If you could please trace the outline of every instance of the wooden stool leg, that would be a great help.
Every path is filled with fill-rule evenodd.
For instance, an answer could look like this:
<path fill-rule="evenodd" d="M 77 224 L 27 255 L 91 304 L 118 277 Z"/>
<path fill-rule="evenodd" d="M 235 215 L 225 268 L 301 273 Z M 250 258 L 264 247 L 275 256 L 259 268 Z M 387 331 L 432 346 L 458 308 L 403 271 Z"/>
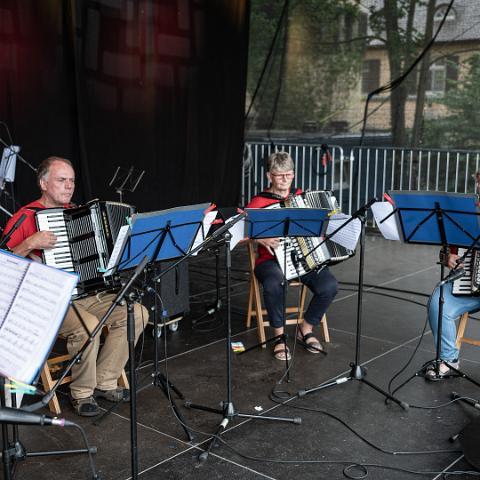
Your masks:
<path fill-rule="evenodd" d="M 326 314 L 324 314 L 321 320 L 321 323 L 324 340 L 326 343 L 330 343 L 329 331 L 328 329 L 327 318 Z"/>
<path fill-rule="evenodd" d="M 129 383 L 126 374 L 125 370 L 122 370 L 122 372 L 118 380 L 118 385 L 126 389 L 129 389 Z"/>
<path fill-rule="evenodd" d="M 43 387 L 45 391 L 49 391 L 53 386 L 55 382 L 52 377 L 49 369 L 48 362 L 45 363 L 41 371 L 41 379 Z M 58 415 L 61 413 L 60 405 L 56 394 L 54 394 L 48 405 L 49 405 L 49 409 L 53 414 Z"/>
<path fill-rule="evenodd" d="M 469 315 L 467 311 L 466 313 L 462 314 L 460 318 L 457 331 L 456 346 L 458 348 L 460 348 L 464 337 L 464 333 L 467 325 Z"/>
<path fill-rule="evenodd" d="M 300 325 L 304 320 L 303 316 L 304 314 L 305 304 L 307 291 L 307 287 L 303 284 L 302 283 L 301 289 L 299 306 L 298 307 L 298 324 Z"/>
<path fill-rule="evenodd" d="M 253 310 L 253 293 L 254 287 L 253 282 L 254 281 L 250 280 L 249 292 L 248 303 L 247 313 L 246 328 L 250 328 L 251 327 Z"/>
<path fill-rule="evenodd" d="M 266 341 L 265 326 L 266 323 L 264 319 L 262 305 L 261 300 L 261 296 L 258 281 L 254 279 L 253 291 L 254 295 L 254 302 L 256 314 L 258 334 L 259 342 L 262 343 Z M 266 348 L 266 345 L 262 345 L 263 348 Z"/>

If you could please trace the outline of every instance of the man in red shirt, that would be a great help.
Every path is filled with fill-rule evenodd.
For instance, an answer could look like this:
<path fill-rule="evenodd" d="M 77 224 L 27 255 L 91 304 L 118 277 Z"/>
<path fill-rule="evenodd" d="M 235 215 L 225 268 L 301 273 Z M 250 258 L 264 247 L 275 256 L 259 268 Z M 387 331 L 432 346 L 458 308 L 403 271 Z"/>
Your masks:
<path fill-rule="evenodd" d="M 76 413 L 83 416 L 95 416 L 101 412 L 95 398 L 102 398 L 115 402 L 128 398 L 128 391 L 118 386 L 117 382 L 128 359 L 127 326 L 127 314 L 126 307 L 117 307 L 107 321 L 109 332 L 100 351 L 100 335 L 97 335 L 84 352 L 80 363 L 73 366 L 70 387 L 72 404 Z M 55 207 L 68 208 L 75 189 L 75 174 L 71 161 L 58 157 L 49 157 L 40 164 L 37 171 L 37 179 L 41 194 L 39 199 L 21 208 L 8 222 L 4 232 L 8 234 L 15 223 L 23 213 L 27 217 L 12 234 L 7 244 L 8 248 L 17 255 L 40 260 L 42 250 L 53 248 L 56 242 L 56 235 L 50 231 L 37 231 L 35 220 L 35 212 L 42 209 Z M 75 305 L 89 331 L 93 331 L 116 297 L 113 293 L 102 292 L 75 300 Z M 71 306 L 58 333 L 67 339 L 67 348 L 70 355 L 75 355 L 87 340 L 89 336 Z M 142 305 L 134 304 L 136 341 L 148 320 L 148 311 Z"/>
<path fill-rule="evenodd" d="M 255 269 L 255 275 L 262 284 L 265 303 L 270 323 L 273 327 L 275 336 L 283 335 L 284 329 L 284 316 L 285 312 L 284 297 L 284 276 L 273 251 L 279 246 L 279 238 L 256 239 L 257 247 L 257 257 Z M 298 337 L 310 353 L 319 353 L 323 348 L 313 332 L 313 328 L 320 323 L 321 319 L 337 293 L 337 281 L 331 272 L 326 268 L 318 272 L 310 272 L 299 279 L 312 291 L 313 295 L 304 317 L 304 322 L 298 327 Z M 251 199 L 246 208 L 263 208 L 286 199 L 291 194 L 301 194 L 301 189 L 291 189 L 294 173 L 294 162 L 287 152 L 275 152 L 268 158 L 266 175 L 271 185 L 265 191 Z M 274 357 L 280 360 L 290 359 L 290 353 L 287 346 L 285 350 L 283 341 L 279 339 L 274 346 Z"/>

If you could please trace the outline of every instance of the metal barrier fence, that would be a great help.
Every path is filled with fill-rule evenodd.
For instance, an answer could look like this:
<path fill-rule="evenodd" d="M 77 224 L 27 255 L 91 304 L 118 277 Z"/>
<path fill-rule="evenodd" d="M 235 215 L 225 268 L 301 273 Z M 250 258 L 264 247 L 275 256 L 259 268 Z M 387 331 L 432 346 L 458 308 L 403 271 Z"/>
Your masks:
<path fill-rule="evenodd" d="M 288 151 L 295 162 L 295 185 L 303 190 L 333 190 L 343 211 L 350 214 L 365 204 L 373 197 L 382 198 L 384 192 L 390 190 L 411 190 L 468 193 L 475 192 L 475 172 L 480 169 L 480 151 L 427 149 L 413 149 L 365 147 L 353 147 L 347 152 L 339 145 L 329 145 L 330 158 L 326 158 L 320 144 L 300 144 L 278 143 L 273 145 L 266 143 L 245 143 L 241 193 L 241 201 L 244 206 L 249 199 L 266 188 L 265 161 L 272 151 Z"/>

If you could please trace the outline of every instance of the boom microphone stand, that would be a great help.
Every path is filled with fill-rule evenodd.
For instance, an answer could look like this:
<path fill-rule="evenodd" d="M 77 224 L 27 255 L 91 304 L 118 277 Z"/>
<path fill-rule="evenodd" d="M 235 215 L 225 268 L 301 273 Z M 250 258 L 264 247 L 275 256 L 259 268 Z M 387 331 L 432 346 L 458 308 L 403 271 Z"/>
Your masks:
<path fill-rule="evenodd" d="M 359 270 L 356 329 L 355 360 L 350 365 L 351 369 L 350 374 L 346 377 L 339 378 L 331 382 L 319 385 L 319 386 L 299 391 L 296 395 L 299 397 L 333 386 L 341 384 L 352 380 L 356 380 L 361 382 L 373 389 L 390 400 L 396 403 L 405 410 L 408 410 L 409 405 L 393 396 L 365 378 L 367 373 L 366 368 L 361 365 L 360 358 L 362 327 L 363 299 L 363 286 L 365 238 L 365 230 L 366 216 L 367 210 L 378 200 L 374 197 L 368 203 L 352 214 L 351 218 L 339 228 L 344 228 L 346 224 L 358 217 L 361 223 L 360 241 Z"/>

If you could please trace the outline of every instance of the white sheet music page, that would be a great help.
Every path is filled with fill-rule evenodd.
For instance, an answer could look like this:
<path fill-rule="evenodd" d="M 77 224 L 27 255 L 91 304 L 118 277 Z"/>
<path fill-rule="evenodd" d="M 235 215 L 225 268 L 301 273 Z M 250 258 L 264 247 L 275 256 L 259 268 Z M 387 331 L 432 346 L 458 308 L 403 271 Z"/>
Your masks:
<path fill-rule="evenodd" d="M 125 225 L 120 228 L 108 264 L 104 276 L 111 275 L 113 268 L 117 266 L 117 265 L 120 260 L 127 238 L 127 236 L 130 231 L 130 225 Z"/>
<path fill-rule="evenodd" d="M 194 249 L 204 241 L 207 236 L 211 226 L 217 215 L 218 211 L 216 209 L 211 211 L 207 212 L 203 219 L 202 223 L 198 231 L 191 248 L 190 251 L 194 250 Z M 193 256 L 197 255 L 201 250 L 199 250 L 193 254 Z"/>
<path fill-rule="evenodd" d="M 43 364 L 51 348 L 69 305 L 72 293 L 79 279 L 76 275 L 0 251 L 0 374 L 28 383 L 32 382 L 36 374 Z"/>
<path fill-rule="evenodd" d="M 346 222 L 352 217 L 349 215 L 341 213 L 337 214 L 334 214 L 330 217 L 326 233 L 330 234 L 344 224 L 346 225 L 342 228 L 334 235 L 329 239 L 350 250 L 355 250 L 361 230 L 361 223 L 359 219 L 355 219 L 346 224 Z"/>
<path fill-rule="evenodd" d="M 393 205 L 388 202 L 377 202 L 372 205 L 372 211 L 374 215 L 375 221 L 382 234 L 386 239 L 391 240 L 395 240 L 399 241 L 401 239 L 400 234 L 397 223 L 396 215 L 392 213 L 394 209 Z M 384 222 L 383 220 L 387 217 L 388 217 Z"/>
<path fill-rule="evenodd" d="M 234 224 L 229 230 L 231 235 L 230 246 L 230 250 L 233 250 L 237 244 L 246 239 L 245 231 L 246 225 L 245 219 L 241 219 L 241 220 Z M 227 223 L 236 219 L 239 215 L 234 216 L 227 220 Z"/>

